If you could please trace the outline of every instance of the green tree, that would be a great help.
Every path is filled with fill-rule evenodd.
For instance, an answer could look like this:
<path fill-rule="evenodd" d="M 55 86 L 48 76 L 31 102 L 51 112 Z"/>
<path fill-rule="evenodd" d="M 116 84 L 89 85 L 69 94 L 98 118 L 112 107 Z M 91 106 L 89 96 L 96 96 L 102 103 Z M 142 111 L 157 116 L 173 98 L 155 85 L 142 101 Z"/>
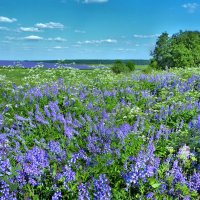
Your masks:
<path fill-rule="evenodd" d="M 154 59 L 157 63 L 157 66 L 160 68 L 164 69 L 166 69 L 164 68 L 168 66 L 169 59 L 171 56 L 170 52 L 169 51 L 169 37 L 168 33 L 165 32 L 161 34 L 158 38 L 157 43 L 156 41 L 156 46 L 152 54 Z"/>
<path fill-rule="evenodd" d="M 134 71 L 135 69 L 135 64 L 133 62 L 129 61 L 126 63 L 126 65 L 129 69 L 130 71 Z"/>
<path fill-rule="evenodd" d="M 153 69 L 158 69 L 158 65 L 156 60 L 155 59 L 151 59 L 149 64 L 149 68 L 150 67 Z"/>
<path fill-rule="evenodd" d="M 185 68 L 189 67 L 200 66 L 200 32 L 196 31 L 179 31 L 181 32 L 175 34 L 170 37 L 167 33 L 164 33 L 159 36 L 154 50 L 152 53 L 153 59 L 151 60 L 156 61 L 157 65 L 157 68 L 161 69 L 177 67 L 181 67 Z"/>
<path fill-rule="evenodd" d="M 111 69 L 115 74 L 116 72 L 116 74 L 129 72 L 131 70 L 120 60 L 116 60 L 114 64 L 112 65 Z"/>
<path fill-rule="evenodd" d="M 176 44 L 172 46 L 171 52 L 171 56 L 172 55 L 170 59 L 170 63 L 168 67 L 171 68 L 174 66 L 178 68 L 186 68 L 191 67 L 195 65 L 191 50 L 187 48 L 186 47 L 183 43 L 179 43 L 181 44 Z"/>

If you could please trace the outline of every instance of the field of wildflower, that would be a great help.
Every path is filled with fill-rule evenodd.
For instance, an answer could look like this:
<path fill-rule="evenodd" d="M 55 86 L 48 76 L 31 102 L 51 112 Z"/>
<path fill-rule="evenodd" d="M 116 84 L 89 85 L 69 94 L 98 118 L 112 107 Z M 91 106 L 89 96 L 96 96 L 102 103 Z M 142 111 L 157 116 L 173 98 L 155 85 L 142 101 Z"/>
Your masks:
<path fill-rule="evenodd" d="M 200 200 L 200 72 L 198 68 L 186 69 L 176 69 L 160 72 L 153 71 L 150 75 L 139 72 L 115 75 L 108 69 L 81 70 L 71 69 L 40 69 L 0 68 L 0 200 L 20 199 L 32 200 L 49 199 L 56 200 L 60 199 L 79 200 L 107 200 L 111 199 L 122 200 L 139 199 L 172 200 L 177 199 L 190 200 Z"/>

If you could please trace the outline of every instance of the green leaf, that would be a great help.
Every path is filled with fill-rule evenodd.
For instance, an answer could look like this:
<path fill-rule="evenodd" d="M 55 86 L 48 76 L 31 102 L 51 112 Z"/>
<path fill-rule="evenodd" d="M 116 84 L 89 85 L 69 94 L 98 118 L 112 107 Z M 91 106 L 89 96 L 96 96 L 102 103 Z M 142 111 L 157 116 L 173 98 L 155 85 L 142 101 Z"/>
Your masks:
<path fill-rule="evenodd" d="M 154 189 L 158 188 L 161 184 L 159 183 L 155 183 L 151 185 Z"/>
<path fill-rule="evenodd" d="M 9 188 L 11 191 L 16 191 L 18 188 L 18 184 L 16 183 L 12 184 L 11 185 L 10 183 Z"/>
<path fill-rule="evenodd" d="M 53 171 L 52 174 L 54 178 L 56 176 L 57 168 L 57 164 L 55 162 L 52 167 L 53 169 Z"/>

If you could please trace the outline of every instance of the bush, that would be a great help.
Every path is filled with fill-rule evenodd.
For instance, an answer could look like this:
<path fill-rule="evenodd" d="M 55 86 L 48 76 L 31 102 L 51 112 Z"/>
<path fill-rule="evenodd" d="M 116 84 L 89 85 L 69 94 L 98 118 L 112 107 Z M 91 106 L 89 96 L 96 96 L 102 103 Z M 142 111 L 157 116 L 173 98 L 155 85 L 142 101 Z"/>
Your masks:
<path fill-rule="evenodd" d="M 135 64 L 132 62 L 130 61 L 126 63 L 126 66 L 131 70 L 129 71 L 134 71 L 135 69 Z"/>
<path fill-rule="evenodd" d="M 153 69 L 158 69 L 157 61 L 155 59 L 151 59 L 150 62 L 149 67 L 151 67 Z"/>
<path fill-rule="evenodd" d="M 130 70 L 122 61 L 119 60 L 115 61 L 115 62 L 111 68 L 112 71 L 117 74 L 121 73 L 125 73 L 130 71 Z"/>
<path fill-rule="evenodd" d="M 152 68 L 149 66 L 141 71 L 145 74 L 151 74 L 152 72 Z"/>

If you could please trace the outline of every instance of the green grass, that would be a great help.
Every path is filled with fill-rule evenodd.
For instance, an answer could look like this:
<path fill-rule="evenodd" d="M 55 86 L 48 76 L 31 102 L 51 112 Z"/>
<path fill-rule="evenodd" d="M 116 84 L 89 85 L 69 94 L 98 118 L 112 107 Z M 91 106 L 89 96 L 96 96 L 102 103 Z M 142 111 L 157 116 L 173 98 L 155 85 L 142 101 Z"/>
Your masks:
<path fill-rule="evenodd" d="M 147 65 L 136 65 L 135 68 L 137 70 L 143 70 L 147 68 L 149 66 Z"/>
<path fill-rule="evenodd" d="M 0 66 L 0 81 L 3 80 L 1 81 L 5 80 L 8 83 L 13 83 L 17 85 L 26 84 L 34 84 L 38 82 L 40 83 L 43 82 L 48 79 L 49 80 L 56 80 L 61 77 L 64 78 L 68 76 L 71 71 L 70 69 L 46 69 L 42 68 L 36 69 L 14 68 L 1 68 Z M 94 70 L 97 72 L 95 72 L 92 70 L 74 70 L 76 75 L 80 74 L 84 74 L 87 75 L 87 78 L 90 78 L 94 76 L 94 74 L 98 74 L 99 71 L 103 71 L 100 68 L 98 72 L 98 70 Z M 146 69 L 149 66 L 138 66 L 138 64 L 136 67 L 136 71 L 138 71 Z M 109 67 L 112 65 L 107 65 L 105 66 Z"/>

